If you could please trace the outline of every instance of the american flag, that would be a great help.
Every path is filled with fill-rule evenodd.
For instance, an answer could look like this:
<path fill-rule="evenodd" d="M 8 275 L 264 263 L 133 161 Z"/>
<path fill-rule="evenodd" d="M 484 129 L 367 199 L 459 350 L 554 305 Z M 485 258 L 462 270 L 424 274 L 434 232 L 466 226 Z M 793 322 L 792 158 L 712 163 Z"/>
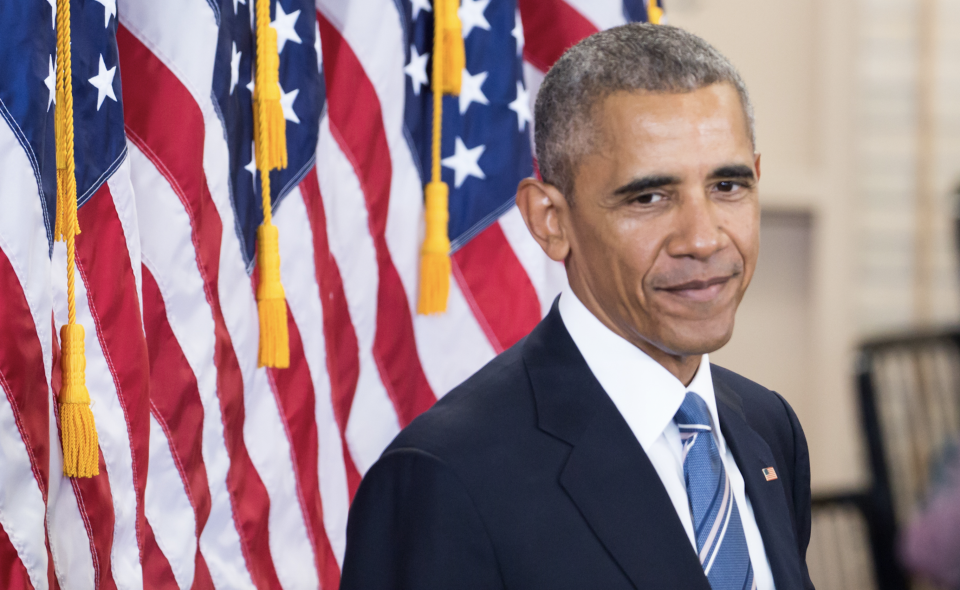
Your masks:
<path fill-rule="evenodd" d="M 254 235 L 263 217 L 253 145 L 254 0 L 71 0 L 72 57 L 80 234 L 77 238 L 77 319 L 86 328 L 86 379 L 100 440 L 100 475 L 91 479 L 64 478 L 55 403 L 59 387 L 57 328 L 66 321 L 66 249 L 53 241 L 56 185 L 55 138 L 56 0 L 0 0 L 0 395 L 0 586 L 7 588 L 337 588 L 348 507 L 362 476 L 397 432 L 439 397 L 532 329 L 566 281 L 562 266 L 545 258 L 512 204 L 518 180 L 533 173 L 531 103 L 545 71 L 567 47 L 596 30 L 640 19 L 660 9 L 642 0 L 462 0 L 459 11 L 466 51 L 461 94 L 443 98 L 442 177 L 450 188 L 451 288 L 446 313 L 427 317 L 416 313 L 424 183 L 430 179 L 432 8 L 427 0 L 273 0 L 271 19 L 279 41 L 281 101 L 287 130 L 288 168 L 270 173 L 290 331 L 290 368 L 259 369 Z"/>

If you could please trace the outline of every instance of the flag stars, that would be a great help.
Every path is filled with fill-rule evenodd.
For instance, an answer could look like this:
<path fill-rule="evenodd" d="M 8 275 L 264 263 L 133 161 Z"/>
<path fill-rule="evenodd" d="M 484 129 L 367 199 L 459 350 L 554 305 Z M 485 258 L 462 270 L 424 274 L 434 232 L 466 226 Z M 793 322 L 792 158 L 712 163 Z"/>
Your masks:
<path fill-rule="evenodd" d="M 427 64 L 429 57 L 429 52 L 422 55 L 418 54 L 416 47 L 412 45 L 410 61 L 404 68 L 404 73 L 410 76 L 415 95 L 419 96 L 422 86 L 428 82 L 426 71 Z"/>
<path fill-rule="evenodd" d="M 462 4 L 458 11 L 462 24 L 462 35 L 465 40 L 474 28 L 478 27 L 485 30 L 490 30 L 491 26 L 484 15 L 484 13 L 491 0 L 462 0 Z"/>
<path fill-rule="evenodd" d="M 412 19 L 415 20 L 417 19 L 421 11 L 432 12 L 432 8 L 429 0 L 411 0 L 412 10 Z"/>
<path fill-rule="evenodd" d="M 298 124 L 301 123 L 293 108 L 293 104 L 296 99 L 300 89 L 295 89 L 289 92 L 284 92 L 281 86 L 280 90 L 281 94 L 280 102 L 285 120 Z"/>
<path fill-rule="evenodd" d="M 48 76 L 44 79 L 44 83 L 48 90 L 49 91 L 47 111 L 49 111 L 51 104 L 55 104 L 56 86 L 56 69 L 52 54 L 50 55 L 48 64 L 49 66 L 49 71 Z"/>
<path fill-rule="evenodd" d="M 234 12 L 235 16 L 238 12 L 238 4 L 242 4 L 246 5 L 246 0 L 233 0 L 233 4 Z"/>
<path fill-rule="evenodd" d="M 104 6 L 104 11 L 105 15 L 104 20 L 105 24 L 105 28 L 109 26 L 109 23 L 111 16 L 116 17 L 117 13 L 117 7 L 116 0 L 95 0 L 99 3 Z"/>
<path fill-rule="evenodd" d="M 232 95 L 239 80 L 239 70 L 242 54 L 243 52 L 237 51 L 235 42 L 233 41 L 231 51 L 231 77 L 229 94 Z"/>
<path fill-rule="evenodd" d="M 525 39 L 522 25 L 522 21 L 518 10 L 515 15 L 515 25 L 510 34 L 515 38 L 516 44 L 516 50 L 518 55 L 522 53 L 525 43 Z"/>
<path fill-rule="evenodd" d="M 532 121 L 532 115 L 530 109 L 530 100 L 529 93 L 524 87 L 521 81 L 517 81 L 517 97 L 507 106 L 516 113 L 518 122 L 518 131 L 522 132 L 525 128 L 527 123 Z"/>
<path fill-rule="evenodd" d="M 116 102 L 117 100 L 113 87 L 113 83 L 116 71 L 116 66 L 109 69 L 106 68 L 102 54 L 99 56 L 99 70 L 97 75 L 88 80 L 98 90 L 97 107 L 98 112 L 105 98 L 108 97 Z"/>
<path fill-rule="evenodd" d="M 454 170 L 455 176 L 455 188 L 460 188 L 469 176 L 473 176 L 480 179 L 485 179 L 485 175 L 477 162 L 485 150 L 485 145 L 480 145 L 471 149 L 467 149 L 459 135 L 455 141 L 455 151 L 454 155 L 444 158 L 441 162 L 443 166 Z"/>
<path fill-rule="evenodd" d="M 55 29 L 56 27 L 56 15 L 57 13 L 56 0 L 47 0 L 47 1 L 51 8 L 52 12 L 51 23 L 51 27 Z"/>
<path fill-rule="evenodd" d="M 299 9 L 289 14 L 284 12 L 279 1 L 276 5 L 276 17 L 270 26 L 274 28 L 277 33 L 278 53 L 282 53 L 287 41 L 292 41 L 298 44 L 303 43 L 295 28 L 296 22 L 301 12 Z"/>
<path fill-rule="evenodd" d="M 483 92 L 481 87 L 488 75 L 488 72 L 482 72 L 472 76 L 465 68 L 462 73 L 461 90 L 459 97 L 459 109 L 461 115 L 465 113 L 472 102 L 488 105 L 489 101 Z"/>

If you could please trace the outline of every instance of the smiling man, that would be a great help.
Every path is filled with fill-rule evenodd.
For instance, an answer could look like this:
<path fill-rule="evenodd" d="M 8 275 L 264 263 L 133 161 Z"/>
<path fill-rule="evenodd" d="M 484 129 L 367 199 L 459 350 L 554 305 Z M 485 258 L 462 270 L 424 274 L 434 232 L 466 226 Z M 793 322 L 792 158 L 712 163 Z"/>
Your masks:
<path fill-rule="evenodd" d="M 551 259 L 565 262 L 569 286 L 534 332 L 446 396 L 402 432 L 364 478 L 351 509 L 341 589 L 469 589 L 812 589 L 804 557 L 810 534 L 809 462 L 804 434 L 792 409 L 780 395 L 709 362 L 708 355 L 731 339 L 736 311 L 755 269 L 759 248 L 759 155 L 755 153 L 752 113 L 745 85 L 730 62 L 700 38 L 672 27 L 634 24 L 595 34 L 568 51 L 546 75 L 536 104 L 536 145 L 543 180 L 526 179 L 518 187 L 517 203 L 532 235 Z"/>

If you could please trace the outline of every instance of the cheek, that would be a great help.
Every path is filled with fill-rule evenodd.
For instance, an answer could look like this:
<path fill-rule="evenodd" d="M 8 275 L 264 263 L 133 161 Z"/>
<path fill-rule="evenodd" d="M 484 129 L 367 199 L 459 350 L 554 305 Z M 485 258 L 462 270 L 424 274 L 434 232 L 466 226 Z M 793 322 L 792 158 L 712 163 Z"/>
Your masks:
<path fill-rule="evenodd" d="M 659 246 L 656 229 L 649 224 L 629 223 L 624 223 L 607 237 L 611 243 L 609 252 L 615 252 L 624 290 L 641 297 L 644 289 L 644 283 L 649 276 L 657 261 L 658 255 L 662 250 Z"/>
<path fill-rule="evenodd" d="M 742 258 L 747 280 L 751 277 L 756 266 L 760 250 L 759 215 L 752 213 L 748 215 L 739 215 L 731 220 L 729 234 Z"/>

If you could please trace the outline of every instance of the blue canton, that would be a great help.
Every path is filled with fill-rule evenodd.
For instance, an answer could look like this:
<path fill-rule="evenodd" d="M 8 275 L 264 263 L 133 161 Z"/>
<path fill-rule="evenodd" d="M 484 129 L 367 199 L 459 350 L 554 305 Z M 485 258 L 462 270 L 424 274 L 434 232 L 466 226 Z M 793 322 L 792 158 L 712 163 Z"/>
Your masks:
<path fill-rule="evenodd" d="M 263 218 L 259 174 L 255 167 L 253 143 L 253 117 L 252 92 L 254 88 L 255 38 L 253 23 L 253 0 L 222 0 L 219 7 L 220 27 L 213 81 L 213 94 L 224 126 L 229 152 L 231 198 L 236 216 L 237 230 L 248 271 L 253 269 L 256 230 Z M 304 0 L 277 0 L 272 7 L 272 26 L 277 30 L 280 55 L 280 82 L 287 137 L 288 165 L 286 169 L 271 172 L 271 199 L 275 208 L 314 165 L 320 118 L 325 99 L 324 87 L 320 70 L 319 42 L 313 2 Z"/>
<path fill-rule="evenodd" d="M 56 77 L 56 12 L 54 0 L 43 2 L 3 2 L 0 7 L 0 68 L 0 113 L 18 136 L 30 160 L 38 180 L 48 239 L 51 249 L 56 202 L 56 159 L 54 121 Z M 116 41 L 117 19 L 116 0 L 71 0 L 71 41 L 76 175 L 79 206 L 83 205 L 118 168 L 126 154 L 117 45 Z"/>

